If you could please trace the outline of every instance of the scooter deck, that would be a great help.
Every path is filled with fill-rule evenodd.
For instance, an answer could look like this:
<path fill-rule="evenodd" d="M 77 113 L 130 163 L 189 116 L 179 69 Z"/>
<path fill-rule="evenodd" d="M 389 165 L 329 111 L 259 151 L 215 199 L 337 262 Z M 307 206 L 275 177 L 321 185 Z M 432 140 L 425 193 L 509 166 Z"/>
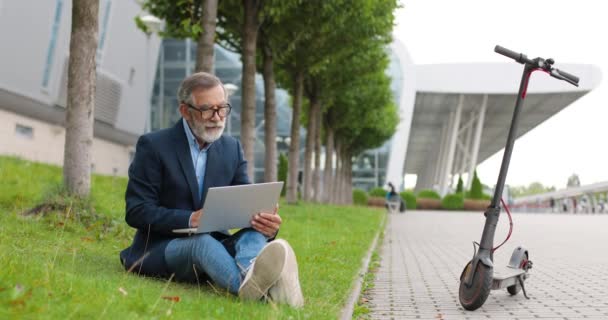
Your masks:
<path fill-rule="evenodd" d="M 517 268 L 512 268 L 507 266 L 503 267 L 494 268 L 493 275 L 492 290 L 496 290 L 505 288 L 514 285 L 518 283 L 518 277 L 523 275 L 525 280 L 529 276 L 525 270 Z"/>

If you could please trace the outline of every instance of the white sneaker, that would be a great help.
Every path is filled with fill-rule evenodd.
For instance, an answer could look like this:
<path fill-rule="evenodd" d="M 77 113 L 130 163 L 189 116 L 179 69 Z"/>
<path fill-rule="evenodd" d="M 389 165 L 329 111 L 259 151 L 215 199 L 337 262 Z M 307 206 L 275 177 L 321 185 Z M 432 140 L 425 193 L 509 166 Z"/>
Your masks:
<path fill-rule="evenodd" d="M 299 280 L 297 261 L 295 253 L 291 246 L 283 239 L 273 241 L 275 242 L 280 241 L 288 248 L 286 257 L 284 267 L 278 280 L 270 289 L 268 295 L 271 300 L 278 303 L 284 303 L 296 308 L 301 308 L 304 304 L 304 300 Z"/>
<path fill-rule="evenodd" d="M 278 280 L 285 265 L 288 248 L 284 243 L 276 240 L 267 244 L 260 252 L 250 267 L 239 289 L 238 296 L 245 300 L 259 300 L 266 295 L 268 291 Z"/>

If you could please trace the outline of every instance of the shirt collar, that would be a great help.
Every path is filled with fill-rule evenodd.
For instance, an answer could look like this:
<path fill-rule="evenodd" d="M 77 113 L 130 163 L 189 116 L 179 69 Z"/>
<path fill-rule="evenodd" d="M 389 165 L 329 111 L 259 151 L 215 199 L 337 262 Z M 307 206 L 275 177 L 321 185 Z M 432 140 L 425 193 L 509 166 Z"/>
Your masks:
<path fill-rule="evenodd" d="M 185 133 L 187 137 L 188 143 L 190 147 L 200 151 L 202 150 L 204 151 L 208 150 L 213 143 L 209 143 L 202 149 L 201 149 L 197 140 L 191 130 L 187 122 L 183 117 L 182 120 L 184 128 Z"/>

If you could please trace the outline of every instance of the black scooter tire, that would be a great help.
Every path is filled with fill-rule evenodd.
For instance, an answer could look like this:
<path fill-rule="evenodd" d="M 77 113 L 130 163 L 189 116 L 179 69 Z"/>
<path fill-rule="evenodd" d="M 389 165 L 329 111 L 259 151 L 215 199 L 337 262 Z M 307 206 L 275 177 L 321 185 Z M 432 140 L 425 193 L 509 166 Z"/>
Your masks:
<path fill-rule="evenodd" d="M 478 263 L 474 277 L 470 286 L 465 285 L 465 279 L 468 273 L 472 272 L 471 263 L 470 261 L 465 267 L 460 277 L 459 298 L 461 305 L 467 310 L 472 311 L 477 309 L 484 304 L 490 294 L 493 276 L 493 268 L 487 266 L 480 262 Z"/>

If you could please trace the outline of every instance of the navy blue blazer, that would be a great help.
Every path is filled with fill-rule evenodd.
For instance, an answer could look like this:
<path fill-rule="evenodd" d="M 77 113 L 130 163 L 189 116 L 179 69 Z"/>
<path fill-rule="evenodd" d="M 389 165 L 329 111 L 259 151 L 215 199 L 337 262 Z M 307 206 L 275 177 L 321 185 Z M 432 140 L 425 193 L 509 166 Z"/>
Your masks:
<path fill-rule="evenodd" d="M 164 258 L 165 249 L 169 241 L 178 237 L 187 236 L 172 233 L 172 229 L 188 228 L 191 213 L 201 208 L 205 202 L 199 199 L 199 193 L 189 147 L 181 118 L 174 127 L 146 134 L 138 139 L 134 158 L 129 168 L 129 179 L 126 192 L 126 222 L 132 227 L 137 229 L 131 246 L 120 252 L 121 261 L 126 270 L 149 276 L 167 277 L 169 273 Z M 211 187 L 246 184 L 250 183 L 246 170 L 247 165 L 240 142 L 232 137 L 223 136 L 211 145 L 207 152 L 207 159 L 203 190 L 201 199 L 205 199 L 207 191 Z"/>

